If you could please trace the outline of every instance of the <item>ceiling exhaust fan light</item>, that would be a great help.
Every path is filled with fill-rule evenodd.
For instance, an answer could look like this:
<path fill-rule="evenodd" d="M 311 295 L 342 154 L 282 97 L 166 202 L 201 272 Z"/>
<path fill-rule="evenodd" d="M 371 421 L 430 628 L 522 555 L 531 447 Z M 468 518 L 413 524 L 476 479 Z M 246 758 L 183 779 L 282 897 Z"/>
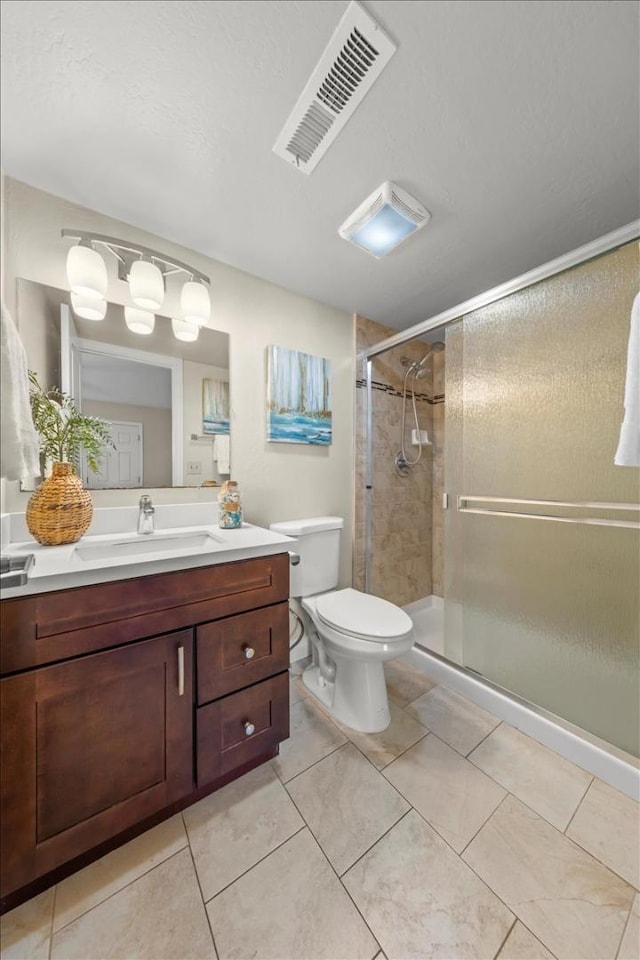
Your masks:
<path fill-rule="evenodd" d="M 133 332 L 142 335 L 148 335 L 153 332 L 155 325 L 155 314 L 135 307 L 125 306 L 124 310 L 126 326 Z"/>
<path fill-rule="evenodd" d="M 391 207 L 385 204 L 373 217 L 351 236 L 351 242 L 377 257 L 381 257 L 386 255 L 417 229 L 417 225 L 404 218 Z"/>
<path fill-rule="evenodd" d="M 72 293 L 87 299 L 98 300 L 104 300 L 107 292 L 108 280 L 106 265 L 101 255 L 91 247 L 79 244 L 69 248 L 66 266 L 68 283 Z"/>
<path fill-rule="evenodd" d="M 199 331 L 199 326 L 197 322 L 190 320 L 173 318 L 171 322 L 173 333 L 176 339 L 186 342 L 193 342 L 198 339 Z"/>
<path fill-rule="evenodd" d="M 208 288 L 201 282 L 188 281 L 184 284 L 181 291 L 181 304 L 182 318 L 186 321 L 194 322 L 200 326 L 206 326 L 210 318 L 211 306 Z"/>
<path fill-rule="evenodd" d="M 136 260 L 131 266 L 129 277 L 129 282 L 131 297 L 136 306 L 149 311 L 153 311 L 160 308 L 164 299 L 164 282 L 162 273 L 158 267 L 150 261 Z"/>
<path fill-rule="evenodd" d="M 75 314 L 80 318 L 93 321 L 100 321 L 105 318 L 107 306 L 106 300 L 102 299 L 100 300 L 88 297 L 71 292 L 70 298 L 72 307 Z"/>
<path fill-rule="evenodd" d="M 366 199 L 340 227 L 338 233 L 342 237 L 378 259 L 387 255 L 409 237 L 427 224 L 431 216 L 428 210 L 415 198 L 396 184 L 386 181 Z"/>

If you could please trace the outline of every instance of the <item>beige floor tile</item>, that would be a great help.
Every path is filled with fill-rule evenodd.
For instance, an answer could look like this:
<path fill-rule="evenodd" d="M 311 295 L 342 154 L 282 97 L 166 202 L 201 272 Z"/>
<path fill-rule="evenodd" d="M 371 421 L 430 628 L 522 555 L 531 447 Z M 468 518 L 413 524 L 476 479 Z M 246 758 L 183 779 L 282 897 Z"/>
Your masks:
<path fill-rule="evenodd" d="M 385 779 L 360 753 L 353 744 L 347 744 L 288 783 L 287 789 L 324 852 L 340 876 L 347 869 L 410 809 L 409 805 Z"/>
<path fill-rule="evenodd" d="M 529 929 L 558 957 L 585 960 L 603 960 L 614 957 L 621 937 L 633 896 L 633 889 L 514 797 L 509 796 L 502 804 L 463 853 L 463 858 L 511 908 Z"/>
<path fill-rule="evenodd" d="M 52 918 L 55 887 L 50 889 L 7 913 L 0 920 L 0 957 L 4 960 L 47 960 L 49 953 L 49 944 L 52 927 Z"/>
<path fill-rule="evenodd" d="M 187 839 L 181 815 L 176 815 L 64 880 L 58 885 L 55 903 L 53 930 L 57 931 L 182 849 L 187 845 Z"/>
<path fill-rule="evenodd" d="M 415 718 L 460 753 L 466 755 L 500 723 L 499 719 L 448 688 L 437 686 L 412 703 L 405 709 Z"/>
<path fill-rule="evenodd" d="M 74 921 L 53 936 L 51 960 L 130 960 L 134 957 L 139 960 L 212 960 L 216 955 L 189 850 L 183 850 Z"/>
<path fill-rule="evenodd" d="M 387 956 L 393 960 L 416 958 L 455 958 L 459 960 L 494 957 L 514 920 L 510 912 L 415 811 L 411 811 L 362 858 L 342 879 Z"/>
<path fill-rule="evenodd" d="M 457 752 L 433 735 L 429 735 L 384 770 L 384 775 L 455 850 L 460 853 L 507 794 L 504 790 Z"/>
<path fill-rule="evenodd" d="M 637 960 L 640 956 L 640 894 L 636 894 L 634 901 L 624 933 L 618 956 L 618 960 Z"/>
<path fill-rule="evenodd" d="M 401 707 L 416 699 L 436 685 L 435 681 L 400 659 L 385 663 L 385 674 L 387 685 L 388 696 Z"/>
<path fill-rule="evenodd" d="M 407 749 L 427 734 L 426 728 L 397 705 L 393 700 L 389 700 L 391 720 L 389 727 L 380 733 L 374 734 L 360 733 L 349 728 L 340 726 L 342 730 L 379 770 L 386 766 Z"/>
<path fill-rule="evenodd" d="M 299 676 L 294 676 L 290 678 L 289 697 L 290 706 L 294 705 L 305 698 L 307 695 L 301 679 Z"/>
<path fill-rule="evenodd" d="M 591 781 L 591 775 L 507 724 L 502 724 L 470 754 L 469 759 L 512 793 L 560 830 L 565 829 Z"/>
<path fill-rule="evenodd" d="M 379 948 L 309 831 L 304 829 L 212 900 L 207 906 L 220 960 L 247 958 L 282 960 L 372 960 Z"/>
<path fill-rule="evenodd" d="M 553 960 L 553 956 L 544 946 L 520 921 L 516 922 L 498 956 L 497 960 Z"/>
<path fill-rule="evenodd" d="M 312 658 L 310 656 L 294 661 L 290 664 L 289 671 L 291 677 L 297 677 L 301 676 L 305 669 L 311 662 Z"/>
<path fill-rule="evenodd" d="M 638 889 L 640 885 L 640 808 L 637 802 L 597 779 L 593 781 L 566 834 Z"/>
<path fill-rule="evenodd" d="M 280 752 L 278 757 L 271 762 L 280 779 L 285 782 L 300 773 L 347 741 L 346 737 L 321 709 L 311 702 L 310 698 L 306 698 L 293 706 L 290 711 L 290 738 L 280 744 Z"/>
<path fill-rule="evenodd" d="M 205 901 L 212 897 L 305 825 L 289 796 L 270 766 L 266 763 L 184 811 L 184 816 L 194 861 Z"/>

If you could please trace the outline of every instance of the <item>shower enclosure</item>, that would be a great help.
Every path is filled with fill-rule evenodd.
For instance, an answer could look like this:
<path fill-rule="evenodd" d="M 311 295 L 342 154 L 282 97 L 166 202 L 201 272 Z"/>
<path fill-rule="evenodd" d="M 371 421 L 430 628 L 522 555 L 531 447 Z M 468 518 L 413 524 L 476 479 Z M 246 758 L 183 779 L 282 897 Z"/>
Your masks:
<path fill-rule="evenodd" d="M 363 361 L 358 400 L 356 523 L 356 585 L 405 607 L 414 619 L 416 643 L 630 754 L 639 754 L 640 469 L 613 465 L 622 417 L 630 309 L 640 283 L 638 243 L 619 244 L 584 262 L 564 258 L 560 270 L 549 269 L 536 283 L 522 284 L 472 310 L 450 311 L 446 325 L 420 331 L 415 339 L 358 319 L 359 348 Z M 434 340 L 446 343 L 413 378 L 418 419 L 431 440 L 415 465 L 399 471 L 395 459 L 401 445 L 403 385 L 408 369 L 428 353 Z M 406 452 L 412 453 L 413 410 L 408 396 L 405 435 Z"/>

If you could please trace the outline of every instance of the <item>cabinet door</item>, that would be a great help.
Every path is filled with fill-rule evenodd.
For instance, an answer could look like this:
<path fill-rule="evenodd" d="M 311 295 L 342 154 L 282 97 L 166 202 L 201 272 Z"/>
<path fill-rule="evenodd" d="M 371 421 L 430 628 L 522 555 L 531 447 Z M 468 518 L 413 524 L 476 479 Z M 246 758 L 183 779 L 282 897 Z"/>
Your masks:
<path fill-rule="evenodd" d="M 2 740 L 2 893 L 9 893 L 93 847 L 189 793 L 193 789 L 192 674 L 192 630 L 152 639 L 1 680 Z"/>

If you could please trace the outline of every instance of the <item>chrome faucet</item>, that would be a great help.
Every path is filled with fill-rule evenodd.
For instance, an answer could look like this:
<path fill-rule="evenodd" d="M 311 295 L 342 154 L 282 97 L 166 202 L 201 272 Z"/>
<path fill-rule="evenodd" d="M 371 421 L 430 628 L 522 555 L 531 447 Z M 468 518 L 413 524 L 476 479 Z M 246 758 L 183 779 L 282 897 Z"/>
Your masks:
<path fill-rule="evenodd" d="M 151 497 L 147 495 L 143 495 L 140 499 L 139 504 L 139 513 L 137 531 L 140 534 L 152 534 L 154 531 L 154 520 L 155 508 L 153 507 Z"/>

